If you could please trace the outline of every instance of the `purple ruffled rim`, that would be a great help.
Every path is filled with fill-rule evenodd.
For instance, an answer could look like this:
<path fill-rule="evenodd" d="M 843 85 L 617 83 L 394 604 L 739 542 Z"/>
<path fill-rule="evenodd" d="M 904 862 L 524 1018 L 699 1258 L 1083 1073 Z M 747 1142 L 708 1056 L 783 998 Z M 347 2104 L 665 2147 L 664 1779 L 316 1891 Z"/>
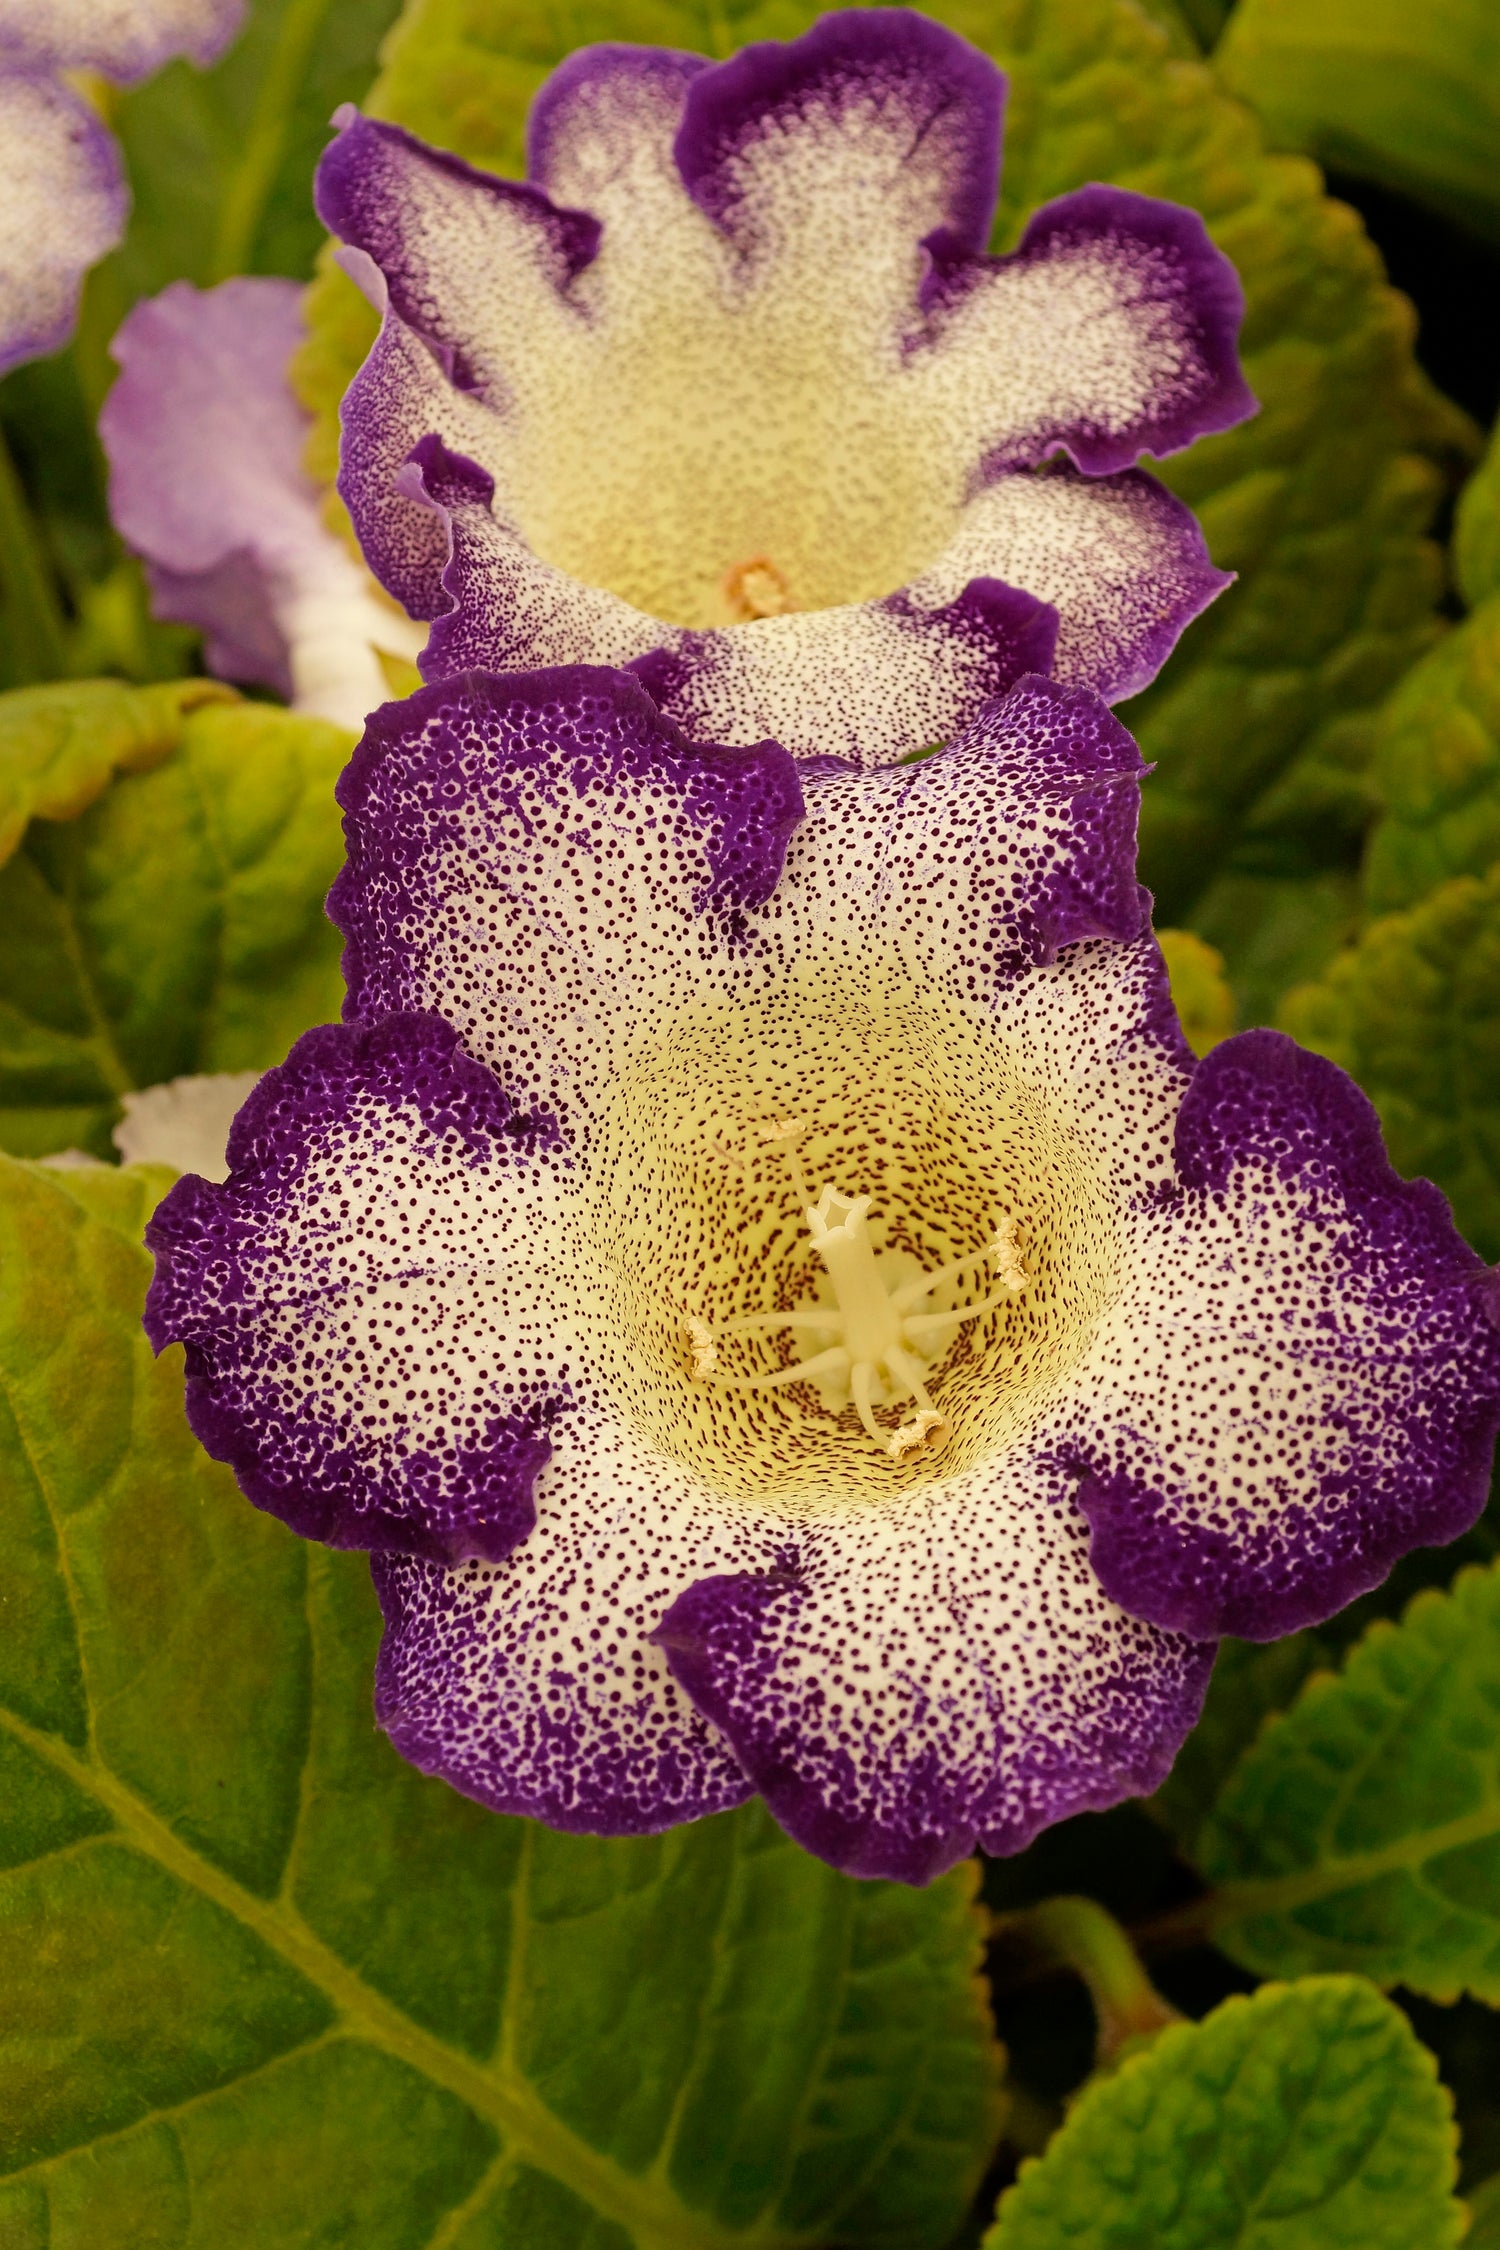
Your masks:
<path fill-rule="evenodd" d="M 695 902 L 696 912 L 715 915 L 732 930 L 744 914 L 766 904 L 779 880 L 787 846 L 805 810 L 796 764 L 775 742 L 742 749 L 690 742 L 628 672 L 578 665 L 524 673 L 470 672 L 423 688 L 402 702 L 386 704 L 371 715 L 363 738 L 335 786 L 344 814 L 347 859 L 328 896 L 328 916 L 345 936 L 346 1021 L 380 1015 L 389 1006 L 386 967 L 390 941 L 368 905 L 372 874 L 384 878 L 396 896 L 409 897 L 410 873 L 432 849 L 431 815 L 418 816 L 407 835 L 389 833 L 367 817 L 374 791 L 387 761 L 410 756 L 421 728 L 461 700 L 470 711 L 516 721 L 586 697 L 609 701 L 636 743 L 578 745 L 563 758 L 581 780 L 609 758 L 623 764 L 629 756 L 675 773 L 686 805 L 699 807 L 705 820 L 730 812 L 708 860 L 708 883 Z M 463 745 L 454 729 L 442 726 L 423 752 L 422 776 L 438 802 L 454 802 L 462 789 Z M 507 766 L 514 772 L 559 761 L 558 747 L 550 743 L 530 753 L 514 745 Z M 760 781 L 737 805 L 725 782 Z"/>
<path fill-rule="evenodd" d="M 42 68 L 8 69 L 5 76 L 30 80 L 69 108 L 75 118 L 77 146 L 81 149 L 88 176 L 81 193 L 101 195 L 107 199 L 113 213 L 114 238 L 117 242 L 125 230 L 131 199 L 118 145 L 96 112 Z M 0 376 L 33 359 L 48 356 L 65 346 L 76 325 L 83 282 L 89 267 L 107 252 L 108 244 L 79 264 L 63 308 L 52 319 L 0 335 Z"/>
<path fill-rule="evenodd" d="M 1249 1540 L 1232 1544 L 1212 1526 L 1184 1530 L 1162 1494 L 1135 1477 L 1080 1455 L 1069 1464 L 1079 1476 L 1078 1501 L 1094 1532 L 1090 1558 L 1107 1593 L 1133 1615 L 1198 1639 L 1230 1634 L 1254 1641 L 1272 1640 L 1322 1621 L 1383 1581 L 1396 1562 L 1415 1547 L 1447 1545 L 1472 1526 L 1486 1506 L 1500 1418 L 1500 1277 L 1461 1239 L 1441 1191 L 1426 1180 L 1403 1181 L 1388 1162 L 1375 1109 L 1346 1073 L 1277 1032 L 1258 1028 L 1223 1042 L 1198 1064 L 1178 1116 L 1174 1145 L 1180 1185 L 1173 1193 L 1224 1196 L 1243 1167 L 1264 1163 L 1288 1181 L 1307 1185 L 1348 1213 L 1351 1253 L 1422 1292 L 1424 1324 L 1434 1333 L 1430 1381 L 1415 1405 L 1400 1461 L 1393 1470 L 1366 1454 L 1365 1467 L 1331 1481 L 1319 1506 L 1294 1503 Z"/>
<path fill-rule="evenodd" d="M 547 1429 L 569 1402 L 565 1394 L 531 1400 L 522 1411 L 494 1415 L 482 1440 L 445 1473 L 427 1456 L 409 1456 L 399 1490 L 382 1491 L 354 1446 L 315 1438 L 324 1464 L 315 1488 L 276 1474 L 267 1463 L 253 1389 L 217 1364 L 227 1334 L 252 1311 L 258 1292 L 246 1269 L 264 1219 L 292 1200 L 317 1148 L 317 1128 L 342 1088 L 346 1104 L 373 1090 L 391 1102 L 411 1102 L 435 1136 L 457 1136 L 472 1160 L 521 1157 L 557 1146 L 556 1125 L 541 1113 L 521 1115 L 490 1072 L 461 1052 L 455 1031 L 440 1017 L 408 1012 L 365 1027 L 325 1026 L 302 1035 L 284 1064 L 267 1073 L 238 1112 L 228 1142 L 229 1179 L 220 1185 L 185 1174 L 157 1207 L 144 1236 L 157 1261 L 142 1321 L 155 1352 L 177 1341 L 185 1346 L 187 1420 L 207 1453 L 230 1466 L 248 1500 L 298 1533 L 331 1546 L 387 1550 L 449 1564 L 473 1553 L 498 1561 L 524 1540 L 536 1523 L 531 1487 L 551 1452 Z M 440 1485 L 456 1481 L 468 1495 L 458 1510 L 444 1503 Z M 205 1316 L 205 1298 L 219 1309 Z"/>

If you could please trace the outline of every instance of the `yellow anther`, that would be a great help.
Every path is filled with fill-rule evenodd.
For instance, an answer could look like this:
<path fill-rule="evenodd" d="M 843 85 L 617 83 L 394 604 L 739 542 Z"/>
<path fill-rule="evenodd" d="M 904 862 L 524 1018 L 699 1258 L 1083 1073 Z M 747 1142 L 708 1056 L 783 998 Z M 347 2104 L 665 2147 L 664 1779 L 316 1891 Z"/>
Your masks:
<path fill-rule="evenodd" d="M 807 1131 L 807 1120 L 787 1117 L 776 1117 L 756 1127 L 756 1138 L 765 1147 L 799 1138 Z"/>
<path fill-rule="evenodd" d="M 682 1324 L 683 1334 L 691 1355 L 691 1376 L 694 1381 L 702 1381 L 712 1374 L 718 1367 L 718 1348 L 714 1333 L 707 1323 L 692 1315 L 685 1315 Z"/>
<path fill-rule="evenodd" d="M 741 622 L 789 614 L 795 609 L 786 578 L 766 556 L 756 556 L 728 570 L 723 583 L 725 599 L 735 620 Z"/>
<path fill-rule="evenodd" d="M 935 1408 L 928 1407 L 921 1410 L 916 1416 L 900 1425 L 886 1440 L 886 1450 L 891 1459 L 898 1461 L 913 1451 L 922 1450 L 936 1452 L 945 1445 L 951 1433 L 950 1425 Z"/>

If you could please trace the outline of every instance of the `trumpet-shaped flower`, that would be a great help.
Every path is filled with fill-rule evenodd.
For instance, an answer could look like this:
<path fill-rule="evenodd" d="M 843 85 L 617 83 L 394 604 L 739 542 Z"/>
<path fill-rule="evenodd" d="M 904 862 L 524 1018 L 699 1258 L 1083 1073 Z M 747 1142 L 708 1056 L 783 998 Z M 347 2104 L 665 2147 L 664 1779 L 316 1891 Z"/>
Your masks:
<path fill-rule="evenodd" d="M 351 855 L 331 905 L 347 936 L 347 1024 L 310 1033 L 253 1094 L 232 1129 L 226 1185 L 183 1179 L 154 1219 L 153 1341 L 186 1343 L 192 1423 L 253 1499 L 310 1537 L 371 1549 L 386 1622 L 376 1709 L 403 1753 L 489 1805 L 605 1834 L 652 1830 L 761 1793 L 796 1838 L 845 1869 L 922 1881 L 972 1847 L 1013 1851 L 1051 1820 L 1155 1786 L 1195 1717 L 1219 1632 L 1273 1636 L 1321 1617 L 1378 1580 L 1405 1548 L 1454 1536 L 1481 1507 L 1500 1401 L 1496 1287 L 1431 1188 L 1391 1173 L 1369 1105 L 1342 1073 L 1269 1031 L 1229 1038 L 1196 1067 L 1179 1034 L 1132 865 L 1140 755 L 1094 695 L 1025 681 L 927 762 L 872 771 L 800 769 L 780 748 L 690 745 L 627 674 L 578 668 L 439 683 L 377 714 L 342 783 Z"/>
<path fill-rule="evenodd" d="M 181 53 L 206 66 L 233 37 L 243 16 L 245 0 L 0 0 L 0 143 L 6 151 L 5 198 L 0 210 L 0 371 L 61 347 L 74 327 L 83 275 L 121 239 L 130 201 L 118 150 L 94 108 L 62 76 L 69 70 L 93 71 L 117 83 L 132 83 Z"/>
<path fill-rule="evenodd" d="M 425 675 L 579 662 L 632 666 L 691 737 L 883 763 L 952 735 L 990 695 L 1036 669 L 1118 700 L 1151 680 L 1185 625 L 1222 587 L 1191 513 L 1134 464 L 1235 422 L 1253 408 L 1234 355 L 1241 293 L 1195 213 L 1133 193 L 1092 185 L 1037 212 L 1014 255 L 984 255 L 996 190 L 1004 80 L 988 60 L 942 27 L 900 9 L 831 14 L 792 44 L 754 46 L 721 65 L 669 50 L 602 45 L 573 54 L 536 97 L 526 185 L 496 179 L 350 110 L 319 171 L 318 208 L 383 317 L 382 334 L 345 400 L 341 486 L 373 570 L 415 616 L 436 619 Z"/>
<path fill-rule="evenodd" d="M 100 414 L 99 435 L 110 462 L 110 509 L 121 535 L 146 561 L 156 615 L 204 630 L 209 668 L 227 679 L 265 684 L 301 709 L 360 731 L 367 713 L 390 694 L 377 651 L 414 660 L 426 633 L 385 599 L 320 515 L 319 494 L 301 467 L 307 420 L 290 390 L 286 365 L 303 336 L 298 284 L 270 277 L 238 277 L 204 293 L 182 280 L 132 309 L 111 345 L 122 370 Z"/>

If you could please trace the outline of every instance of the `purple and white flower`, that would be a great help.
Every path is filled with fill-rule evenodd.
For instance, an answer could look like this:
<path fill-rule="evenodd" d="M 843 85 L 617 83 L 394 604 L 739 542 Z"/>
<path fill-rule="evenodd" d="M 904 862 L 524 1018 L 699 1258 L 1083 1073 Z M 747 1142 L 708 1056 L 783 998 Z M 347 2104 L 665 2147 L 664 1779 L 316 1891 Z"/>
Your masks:
<path fill-rule="evenodd" d="M 0 208 L 0 372 L 60 348 L 74 328 L 83 276 L 122 238 L 130 199 L 118 150 L 96 110 L 64 79 L 67 71 L 91 71 L 119 84 L 131 84 L 180 54 L 207 66 L 233 38 L 243 17 L 245 0 L 0 0 L 0 145 L 5 149 L 5 196 Z"/>
<path fill-rule="evenodd" d="M 302 466 L 309 421 L 290 389 L 287 363 L 304 338 L 299 284 L 269 277 L 238 277 L 204 293 L 182 280 L 132 309 L 110 347 L 122 370 L 100 414 L 99 434 L 110 463 L 110 510 L 123 539 L 145 558 L 156 615 L 204 630 L 209 668 L 223 678 L 266 685 L 303 711 L 361 731 L 366 715 L 390 695 L 378 651 L 414 661 L 426 635 L 389 601 L 322 518 L 319 493 Z"/>
<path fill-rule="evenodd" d="M 924 1881 L 973 1846 L 1013 1852 L 1048 1822 L 1155 1786 L 1196 1715 L 1218 1633 L 1274 1636 L 1322 1617 L 1377 1581 L 1409 1546 L 1453 1538 L 1481 1508 L 1500 1405 L 1496 1280 L 1458 1237 L 1437 1191 L 1392 1174 L 1368 1102 L 1338 1070 L 1270 1031 L 1232 1037 L 1196 1066 L 1179 1034 L 1133 864 L 1140 754 L 1095 696 L 1040 679 L 1018 684 L 929 761 L 868 771 L 801 768 L 779 748 L 690 744 L 628 674 L 576 668 L 441 682 L 376 715 L 341 784 L 351 854 L 331 906 L 348 939 L 346 1025 L 312 1032 L 257 1088 L 232 1128 L 227 1185 L 183 1179 L 153 1221 L 152 1340 L 186 1344 L 192 1425 L 254 1500 L 309 1537 L 370 1549 L 386 1621 L 376 1709 L 402 1753 L 487 1804 L 586 1832 L 648 1832 L 760 1794 L 807 1848 L 852 1871 Z"/>
<path fill-rule="evenodd" d="M 501 181 L 349 109 L 318 173 L 319 210 L 384 319 L 378 342 L 345 399 L 341 488 L 374 572 L 416 617 L 436 620 L 425 676 L 583 662 L 631 666 L 690 737 L 883 763 L 953 735 L 988 696 L 1037 669 L 1119 700 L 1151 681 L 1185 625 L 1223 587 L 1192 514 L 1135 463 L 1229 426 L 1254 409 L 1234 352 L 1243 298 L 1195 213 L 1113 187 L 1088 186 L 1038 211 L 1012 256 L 985 255 L 997 181 L 1004 79 L 986 58 L 944 28 L 900 8 L 833 13 L 793 43 L 751 46 L 724 64 L 669 50 L 609 45 L 579 50 L 546 82 L 531 111 L 528 183 Z"/>

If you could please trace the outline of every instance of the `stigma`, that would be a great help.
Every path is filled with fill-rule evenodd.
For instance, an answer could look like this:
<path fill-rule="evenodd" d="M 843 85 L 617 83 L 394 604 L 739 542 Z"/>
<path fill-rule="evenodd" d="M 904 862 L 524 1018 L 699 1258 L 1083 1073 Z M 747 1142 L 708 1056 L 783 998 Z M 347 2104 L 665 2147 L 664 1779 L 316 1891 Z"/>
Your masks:
<path fill-rule="evenodd" d="M 795 1121 L 779 1120 L 760 1140 L 781 1143 L 792 1163 L 808 1239 L 827 1279 L 831 1301 L 820 1298 L 787 1311 L 731 1318 L 716 1325 L 688 1315 L 681 1328 L 695 1384 L 762 1393 L 808 1380 L 847 1393 L 864 1432 L 895 1463 L 916 1452 L 938 1452 L 949 1440 L 951 1426 L 925 1387 L 928 1370 L 966 1323 L 1021 1296 L 1030 1283 L 1017 1246 L 1015 1221 L 1005 1215 L 984 1247 L 911 1278 L 902 1278 L 906 1263 L 882 1259 L 871 1236 L 871 1195 L 845 1196 L 829 1183 L 812 1202 L 787 1143 L 799 1132 Z M 725 1368 L 724 1347 L 801 1331 L 816 1347 L 804 1357 L 762 1372 Z M 937 1310 L 929 1301 L 940 1285 L 967 1281 L 976 1292 L 972 1301 Z M 916 1410 L 893 1429 L 881 1425 L 875 1411 L 909 1405 Z"/>
<path fill-rule="evenodd" d="M 796 609 L 785 576 L 767 557 L 757 556 L 728 570 L 724 580 L 724 595 L 735 623 L 789 614 Z"/>

